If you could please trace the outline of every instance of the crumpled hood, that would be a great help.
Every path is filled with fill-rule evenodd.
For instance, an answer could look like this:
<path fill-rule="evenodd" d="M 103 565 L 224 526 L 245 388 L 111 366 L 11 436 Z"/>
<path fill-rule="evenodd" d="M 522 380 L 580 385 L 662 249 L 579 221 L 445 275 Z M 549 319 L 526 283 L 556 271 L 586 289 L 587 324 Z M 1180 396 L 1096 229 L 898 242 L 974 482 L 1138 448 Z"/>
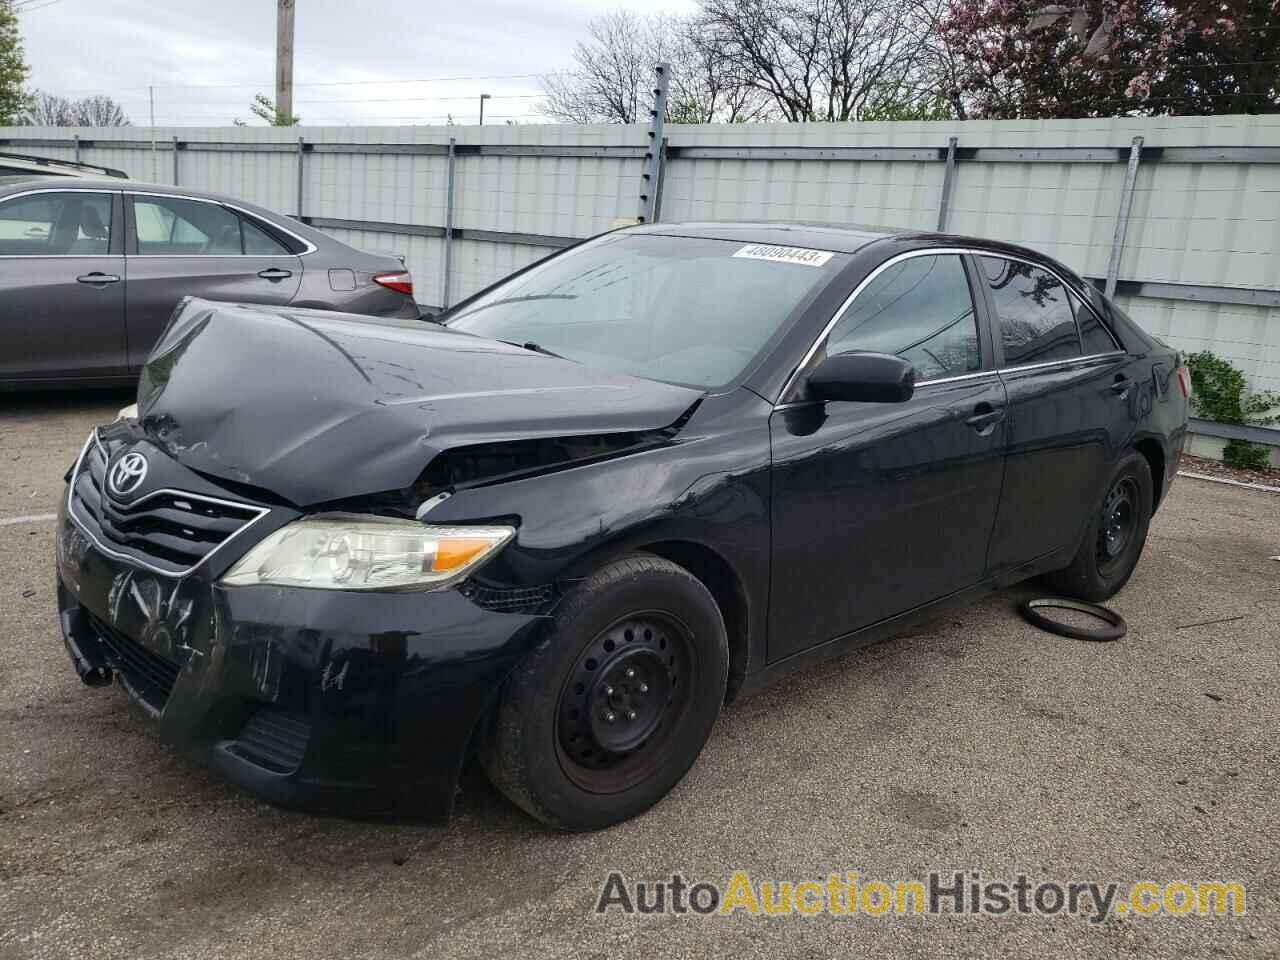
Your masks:
<path fill-rule="evenodd" d="M 183 303 L 144 367 L 138 393 L 139 421 L 150 439 L 185 466 L 209 475 L 261 487 L 299 506 L 411 486 L 432 458 L 446 449 L 504 440 L 651 430 L 671 425 L 702 395 L 700 391 L 611 373 L 419 321 L 391 322 L 314 310 L 218 303 L 191 298 Z"/>

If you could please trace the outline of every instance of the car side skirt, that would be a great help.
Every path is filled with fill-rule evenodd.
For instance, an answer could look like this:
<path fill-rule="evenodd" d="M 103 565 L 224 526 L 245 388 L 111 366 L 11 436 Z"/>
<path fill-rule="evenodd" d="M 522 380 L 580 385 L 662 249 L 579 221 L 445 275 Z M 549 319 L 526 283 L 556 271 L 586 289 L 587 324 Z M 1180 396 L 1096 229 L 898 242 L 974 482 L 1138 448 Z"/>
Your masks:
<path fill-rule="evenodd" d="M 787 657 L 747 675 L 738 693 L 738 698 L 746 697 L 792 674 L 866 647 L 902 636 L 914 627 L 938 618 L 948 612 L 969 605 L 990 594 L 1027 579 L 1062 568 L 1070 563 L 1076 547 L 1074 543 L 1068 548 L 1056 550 L 1024 565 L 984 580 L 977 584 Z"/>

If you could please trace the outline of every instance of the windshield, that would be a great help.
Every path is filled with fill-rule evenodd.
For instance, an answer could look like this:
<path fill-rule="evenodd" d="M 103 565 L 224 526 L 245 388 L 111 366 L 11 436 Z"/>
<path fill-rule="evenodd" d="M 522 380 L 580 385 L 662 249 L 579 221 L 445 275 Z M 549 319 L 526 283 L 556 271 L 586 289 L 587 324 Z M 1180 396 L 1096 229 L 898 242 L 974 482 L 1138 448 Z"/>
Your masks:
<path fill-rule="evenodd" d="M 634 376 L 711 389 L 730 385 L 740 376 L 776 332 L 824 286 L 845 259 L 829 252 L 722 240 L 622 232 L 606 236 L 568 252 L 502 284 L 459 309 L 444 321 L 451 328 L 552 353 L 584 364 Z"/>

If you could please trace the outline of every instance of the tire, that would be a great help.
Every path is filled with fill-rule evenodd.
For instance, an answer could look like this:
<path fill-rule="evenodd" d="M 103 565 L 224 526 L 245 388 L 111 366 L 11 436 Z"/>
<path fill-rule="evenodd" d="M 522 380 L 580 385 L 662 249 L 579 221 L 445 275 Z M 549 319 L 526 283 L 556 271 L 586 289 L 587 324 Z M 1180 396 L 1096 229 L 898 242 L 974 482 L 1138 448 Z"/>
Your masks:
<path fill-rule="evenodd" d="M 1042 630 L 1061 636 L 1091 642 L 1111 642 L 1123 638 L 1127 632 L 1127 624 L 1119 614 L 1099 605 L 1077 600 L 1057 598 L 1040 598 L 1027 600 L 1019 606 L 1019 611 L 1025 620 Z M 1107 625 L 1099 628 L 1086 628 L 1041 614 L 1041 609 L 1068 610 L 1087 614 Z"/>
<path fill-rule="evenodd" d="M 1144 546 L 1152 513 L 1153 482 L 1149 463 L 1139 452 L 1130 450 L 1121 459 L 1107 484 L 1100 506 L 1096 509 L 1075 557 L 1069 566 L 1046 576 L 1045 581 L 1054 591 L 1064 596 L 1092 602 L 1103 602 L 1115 595 L 1130 579 Z"/>
<path fill-rule="evenodd" d="M 518 665 L 501 689 L 495 715 L 480 735 L 479 762 L 494 785 L 523 810 L 550 826 L 571 831 L 600 829 L 634 817 L 662 799 L 690 769 L 708 738 L 724 699 L 729 663 L 726 631 L 719 608 L 707 588 L 684 568 L 655 556 L 637 554 L 614 561 L 578 585 L 559 607 L 549 636 Z"/>

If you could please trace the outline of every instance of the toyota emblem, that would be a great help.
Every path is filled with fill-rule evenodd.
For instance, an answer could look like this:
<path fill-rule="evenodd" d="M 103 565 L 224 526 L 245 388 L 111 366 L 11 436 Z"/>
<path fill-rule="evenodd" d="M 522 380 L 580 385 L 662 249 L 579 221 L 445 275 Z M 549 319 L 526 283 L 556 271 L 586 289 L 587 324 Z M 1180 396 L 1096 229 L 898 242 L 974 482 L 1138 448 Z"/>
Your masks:
<path fill-rule="evenodd" d="M 119 497 L 126 496 L 138 489 L 146 477 L 148 470 L 148 461 L 142 454 L 135 452 L 130 452 L 119 459 L 110 471 L 108 479 L 108 486 L 111 493 Z"/>

